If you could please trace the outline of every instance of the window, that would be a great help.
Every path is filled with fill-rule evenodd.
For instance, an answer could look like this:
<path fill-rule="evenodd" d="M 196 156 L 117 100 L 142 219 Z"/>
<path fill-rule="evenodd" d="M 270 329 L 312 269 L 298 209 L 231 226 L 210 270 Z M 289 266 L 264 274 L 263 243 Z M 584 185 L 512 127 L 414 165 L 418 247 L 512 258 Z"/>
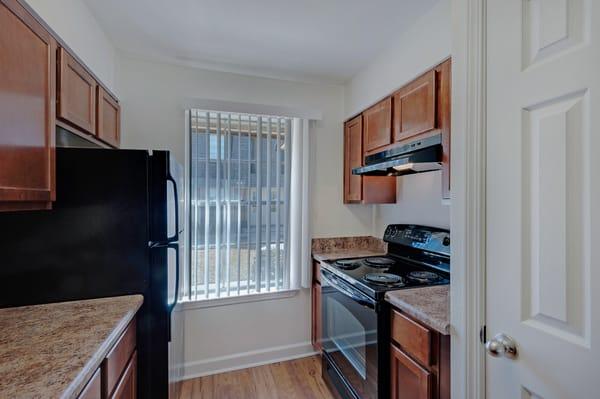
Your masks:
<path fill-rule="evenodd" d="M 211 299 L 285 290 L 289 289 L 289 216 L 291 119 L 259 115 L 237 114 L 190 110 L 190 216 L 190 257 L 189 268 L 186 272 L 186 300 Z"/>

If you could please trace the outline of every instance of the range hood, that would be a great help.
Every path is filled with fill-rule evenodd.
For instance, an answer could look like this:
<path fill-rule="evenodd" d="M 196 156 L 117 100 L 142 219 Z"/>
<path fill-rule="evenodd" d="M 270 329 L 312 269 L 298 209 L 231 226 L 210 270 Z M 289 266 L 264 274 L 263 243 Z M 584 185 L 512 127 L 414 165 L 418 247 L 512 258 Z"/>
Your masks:
<path fill-rule="evenodd" d="M 379 152 L 365 157 L 365 166 L 355 168 L 351 171 L 354 175 L 375 176 L 397 176 L 438 170 L 442 168 L 442 158 L 443 154 L 441 133 L 436 135 L 413 141 L 401 146 Z"/>

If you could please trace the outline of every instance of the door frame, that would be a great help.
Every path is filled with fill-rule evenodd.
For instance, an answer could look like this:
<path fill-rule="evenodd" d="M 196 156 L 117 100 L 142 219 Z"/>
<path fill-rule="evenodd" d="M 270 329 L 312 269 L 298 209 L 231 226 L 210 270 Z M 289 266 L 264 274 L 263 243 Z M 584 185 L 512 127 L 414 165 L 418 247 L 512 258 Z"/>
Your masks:
<path fill-rule="evenodd" d="M 452 0 L 452 56 L 453 60 L 452 93 L 452 155 L 451 159 L 452 183 L 451 229 L 453 238 L 452 251 L 451 296 L 451 376 L 452 398 L 486 398 L 486 364 L 485 351 L 480 339 L 481 328 L 485 325 L 486 299 L 486 107 L 486 0 Z"/>

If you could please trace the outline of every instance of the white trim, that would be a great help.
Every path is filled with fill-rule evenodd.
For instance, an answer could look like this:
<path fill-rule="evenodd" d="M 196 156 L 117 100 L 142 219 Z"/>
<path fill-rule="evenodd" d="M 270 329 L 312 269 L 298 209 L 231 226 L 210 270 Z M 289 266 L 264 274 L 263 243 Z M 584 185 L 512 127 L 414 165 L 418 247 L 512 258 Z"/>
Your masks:
<path fill-rule="evenodd" d="M 212 99 L 194 98 L 185 98 L 182 103 L 184 109 L 194 108 L 208 111 L 240 113 L 246 114 L 261 115 L 284 117 L 291 117 L 312 120 L 322 120 L 323 116 L 321 111 L 316 109 L 289 107 L 277 105 L 269 105 L 253 103 L 236 102 L 230 101 Z"/>
<path fill-rule="evenodd" d="M 310 342 L 303 342 L 295 344 L 268 348 L 207 359 L 185 363 L 183 380 L 190 379 L 253 367 L 285 361 L 312 356 L 318 354 L 314 350 Z"/>
<path fill-rule="evenodd" d="M 485 225 L 486 207 L 485 189 L 486 157 L 486 0 L 453 0 L 453 30 L 452 151 L 452 191 L 451 228 L 453 236 L 451 290 L 452 356 L 451 366 L 452 380 L 452 398 L 485 398 L 485 351 L 479 340 L 479 329 L 485 322 L 485 263 L 486 229 Z"/>
<path fill-rule="evenodd" d="M 295 289 L 293 290 L 287 290 L 274 292 L 260 293 L 245 295 L 208 299 L 189 301 L 183 300 L 178 304 L 178 308 L 182 310 L 200 309 L 231 305 L 246 303 L 272 300 L 290 298 L 296 296 L 300 290 Z"/>

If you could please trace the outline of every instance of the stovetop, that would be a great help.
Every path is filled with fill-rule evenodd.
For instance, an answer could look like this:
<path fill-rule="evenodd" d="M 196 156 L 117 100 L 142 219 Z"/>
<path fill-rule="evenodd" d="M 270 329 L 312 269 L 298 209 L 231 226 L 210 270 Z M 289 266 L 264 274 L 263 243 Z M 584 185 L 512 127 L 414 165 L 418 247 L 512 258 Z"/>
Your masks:
<path fill-rule="evenodd" d="M 388 254 L 384 256 L 341 259 L 333 261 L 322 262 L 322 266 L 375 300 L 382 300 L 386 291 L 419 287 L 449 284 L 449 274 L 444 268 L 443 262 L 438 262 L 443 265 L 440 267 L 436 264 L 427 264 L 423 262 Z"/>

